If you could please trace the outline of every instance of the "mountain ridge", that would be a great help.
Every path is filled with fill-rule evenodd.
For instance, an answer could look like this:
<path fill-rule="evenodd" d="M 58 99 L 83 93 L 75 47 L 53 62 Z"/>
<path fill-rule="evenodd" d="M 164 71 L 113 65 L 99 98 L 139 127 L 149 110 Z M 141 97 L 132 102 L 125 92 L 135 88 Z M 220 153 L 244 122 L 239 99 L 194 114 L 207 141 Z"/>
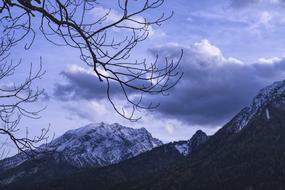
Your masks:
<path fill-rule="evenodd" d="M 22 190 L 29 189 L 39 190 L 61 188 L 61 190 L 97 189 L 112 190 L 129 189 L 136 190 L 142 190 L 151 189 L 162 190 L 167 189 L 172 190 L 183 190 L 187 189 L 198 190 L 218 189 L 221 190 L 253 190 L 284 189 L 285 184 L 285 86 L 285 81 L 279 81 L 261 90 L 253 100 L 249 106 L 243 109 L 234 117 L 213 135 L 209 137 L 199 130 L 189 141 L 181 141 L 162 145 L 137 156 L 107 167 L 97 168 L 67 176 L 60 177 L 56 179 L 42 183 L 31 184 L 19 183 L 10 189 L 22 188 Z M 187 147 L 189 145 L 196 148 Z"/>
<path fill-rule="evenodd" d="M 136 129 L 122 126 L 116 123 L 109 125 L 102 122 L 95 124 L 90 124 L 80 128 L 67 131 L 66 133 L 45 145 L 47 150 L 52 150 L 50 154 L 41 153 L 36 156 L 35 161 L 29 160 L 25 154 L 21 153 L 10 158 L 0 161 L 0 184 L 8 184 L 17 180 L 21 180 L 27 177 L 35 175 L 40 172 L 45 173 L 46 176 L 57 175 L 64 175 L 75 172 L 79 170 L 97 167 L 101 167 L 117 163 L 145 152 L 163 144 L 160 140 L 153 138 L 151 134 L 144 128 Z M 66 171 L 58 171 L 57 168 L 63 166 Z"/>
<path fill-rule="evenodd" d="M 285 82 L 281 81 L 265 88 L 255 98 L 252 104 L 245 108 L 247 111 L 242 110 L 230 121 L 207 140 L 188 156 L 181 155 L 177 157 L 179 151 L 175 147 L 177 144 L 173 143 L 168 146 L 164 145 L 151 151 L 109 167 L 103 168 L 99 171 L 93 170 L 86 173 L 77 174 L 71 177 L 62 178 L 45 184 L 45 187 L 65 187 L 62 189 L 75 190 L 93 188 L 108 190 L 130 189 L 135 190 L 142 190 L 151 189 L 162 190 L 166 189 L 173 190 L 183 190 L 187 189 L 198 190 L 218 189 L 221 190 L 252 190 L 257 189 L 261 190 L 276 189 L 283 189 L 285 185 L 285 156 L 284 152 L 285 148 L 285 109 L 284 92 Z M 156 168 L 155 164 L 159 164 L 161 162 L 165 162 L 170 166 L 161 168 Z M 159 155 L 168 158 L 165 159 L 149 156 L 150 154 Z M 238 125 L 241 118 L 246 121 L 242 127 Z M 187 141 L 178 143 L 179 144 L 187 143 Z M 72 180 L 78 180 L 74 184 Z M 137 166 L 142 164 L 142 168 Z M 83 180 L 84 184 L 80 184 Z"/>
<path fill-rule="evenodd" d="M 266 107 L 267 104 L 279 98 L 285 101 L 285 80 L 281 80 L 283 81 L 278 81 L 260 90 L 256 96 L 254 98 L 251 104 L 248 106 L 242 109 L 230 122 L 232 122 L 234 126 L 230 130 L 233 132 L 237 132 L 244 128 L 250 121 L 254 115 L 258 114 L 262 114 L 258 112 L 260 112 L 262 108 Z M 270 119 L 270 113 L 268 109 L 265 109 L 267 119 Z"/>

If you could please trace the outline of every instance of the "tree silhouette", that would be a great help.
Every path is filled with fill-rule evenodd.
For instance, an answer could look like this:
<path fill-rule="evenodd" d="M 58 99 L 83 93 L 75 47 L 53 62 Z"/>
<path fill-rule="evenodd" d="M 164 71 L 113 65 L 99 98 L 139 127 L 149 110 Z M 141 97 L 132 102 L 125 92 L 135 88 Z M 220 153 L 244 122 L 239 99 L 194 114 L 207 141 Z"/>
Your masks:
<path fill-rule="evenodd" d="M 6 37 L 11 46 L 21 41 L 26 41 L 25 49 L 29 49 L 35 40 L 35 36 L 40 33 L 44 36 L 46 40 L 57 46 L 68 46 L 66 47 L 77 49 L 80 54 L 80 59 L 93 70 L 98 78 L 106 87 L 106 96 L 116 112 L 125 118 L 131 121 L 137 121 L 140 117 L 135 116 L 135 111 L 154 109 L 159 105 L 157 103 L 142 101 L 146 95 L 154 95 L 158 94 L 167 95 L 169 90 L 176 85 L 181 78 L 183 73 L 179 71 L 179 64 L 184 51 L 181 51 L 181 56 L 176 59 L 165 58 L 164 64 L 159 61 L 158 56 L 150 61 L 143 59 L 138 61 L 133 53 L 134 48 L 140 43 L 144 41 L 150 36 L 153 29 L 172 17 L 173 11 L 167 15 L 163 13 L 155 18 L 148 15 L 154 15 L 154 11 L 159 9 L 165 3 L 164 0 L 122 0 L 114 1 L 117 8 L 99 12 L 98 7 L 101 7 L 99 0 L 0 0 L 0 23 L 3 31 L 2 35 Z M 114 86 L 119 87 L 127 105 L 128 106 L 119 106 L 115 101 L 115 95 L 111 92 Z M 40 75 L 35 76 L 37 79 Z"/>
<path fill-rule="evenodd" d="M 29 139 L 28 132 L 26 132 L 26 135 L 18 137 L 17 132 L 19 131 L 21 124 L 20 122 L 23 117 L 35 118 L 33 119 L 39 118 L 38 114 L 41 110 L 32 111 L 29 109 L 29 105 L 37 101 L 39 97 L 44 91 L 41 89 L 33 88 L 33 82 L 39 79 L 43 76 L 44 72 L 41 67 L 35 72 L 33 72 L 32 64 L 26 77 L 22 82 L 18 83 L 13 80 L 13 76 L 17 73 L 17 69 L 20 65 L 21 61 L 15 65 L 12 60 L 9 62 L 9 51 L 15 44 L 15 38 L 9 34 L 5 35 L 2 35 L 0 39 L 1 46 L 0 49 L 0 106 L 0 136 L 6 135 L 8 137 L 4 143 L 9 143 L 8 140 L 10 140 L 17 148 L 20 151 L 30 155 L 33 153 L 30 151 L 34 149 L 36 144 L 46 139 L 47 135 L 48 129 L 43 129 L 40 135 Z M 1 145 L 0 148 L 2 151 L 0 158 L 3 158 L 8 153 L 5 149 L 5 147 Z"/>
<path fill-rule="evenodd" d="M 16 0 L 12 1 L 2 0 L 1 13 L 2 11 L 2 22 L 5 22 L 6 33 L 18 32 L 18 40 L 28 39 L 30 43 L 25 46 L 29 48 L 35 38 L 34 16 L 40 18 L 39 30 L 45 36 L 47 40 L 56 45 L 63 45 L 78 49 L 80 53 L 80 57 L 82 61 L 93 69 L 99 80 L 107 84 L 106 94 L 114 109 L 123 117 L 133 121 L 139 119 L 134 116 L 135 110 L 142 109 L 151 109 L 156 108 L 159 104 L 146 103 L 142 101 L 143 96 L 149 94 L 164 94 L 178 82 L 182 75 L 178 70 L 180 59 L 175 62 L 166 58 L 164 64 L 158 62 L 158 56 L 153 62 L 148 62 L 144 59 L 140 61 L 132 59 L 132 51 L 138 44 L 146 39 L 150 34 L 151 30 L 154 25 L 159 26 L 165 21 L 172 17 L 173 11 L 168 17 L 163 13 L 155 19 L 144 16 L 164 5 L 164 0 L 145 0 L 141 1 L 133 0 L 121 0 L 117 1 L 117 6 L 120 10 L 114 19 L 112 8 L 102 14 L 94 12 L 99 5 L 99 1 L 93 0 Z M 114 84 L 120 88 L 127 101 L 131 106 L 131 110 L 127 113 L 114 102 L 111 89 Z M 120 37 L 114 34 L 114 30 L 120 30 Z M 132 93 L 140 94 L 140 97 L 131 97 Z M 95 19 L 90 16 L 95 15 Z M 22 30 L 21 34 L 18 29 Z"/>

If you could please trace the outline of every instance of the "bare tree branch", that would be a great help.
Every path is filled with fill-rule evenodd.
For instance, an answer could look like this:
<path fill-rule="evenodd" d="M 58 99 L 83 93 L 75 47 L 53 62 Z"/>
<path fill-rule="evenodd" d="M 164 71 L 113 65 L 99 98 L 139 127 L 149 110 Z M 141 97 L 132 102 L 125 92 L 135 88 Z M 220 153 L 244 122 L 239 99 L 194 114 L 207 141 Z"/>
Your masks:
<path fill-rule="evenodd" d="M 175 86 L 182 76 L 183 73 L 179 72 L 179 65 L 183 52 L 181 52 L 181 58 L 175 61 L 165 58 L 165 64 L 159 63 L 156 58 L 153 62 L 149 62 L 145 59 L 141 61 L 135 59 L 133 53 L 134 48 L 141 42 L 145 41 L 149 36 L 155 26 L 159 26 L 164 22 L 172 17 L 173 13 L 172 11 L 168 17 L 163 13 L 154 19 L 146 16 L 152 14 L 154 10 L 159 8 L 164 4 L 164 0 L 118 0 L 117 3 L 119 11 L 109 9 L 102 14 L 97 13 L 99 5 L 99 1 L 93 0 L 2 0 L 0 7 L 0 12 L 2 15 L 1 23 L 7 35 L 12 34 L 13 43 L 29 38 L 25 47 L 29 49 L 35 38 L 34 18 L 40 18 L 39 29 L 48 41 L 56 45 L 68 46 L 79 50 L 81 60 L 93 69 L 99 80 L 107 82 L 107 97 L 116 112 L 125 118 L 134 121 L 140 119 L 133 113 L 142 109 L 155 109 L 158 105 L 151 102 L 146 104 L 143 100 L 144 95 L 167 94 L 168 90 Z M 115 101 L 116 97 L 112 94 L 112 85 L 117 85 L 121 90 L 123 95 L 131 110 L 125 111 L 124 107 L 121 108 Z M 135 98 L 132 94 L 136 94 Z"/>
<path fill-rule="evenodd" d="M 18 133 L 21 128 L 20 122 L 22 117 L 26 117 L 35 119 L 39 118 L 39 113 L 42 109 L 33 111 L 29 109 L 29 105 L 37 101 L 40 96 L 44 91 L 38 88 L 33 89 L 33 82 L 40 79 L 44 75 L 45 71 L 44 72 L 40 63 L 40 68 L 34 73 L 31 63 L 29 71 L 27 74 L 27 77 L 22 82 L 18 83 L 15 81 L 16 69 L 20 66 L 21 62 L 15 64 L 11 61 L 7 61 L 10 55 L 10 51 L 13 46 L 15 46 L 18 40 L 13 33 L 4 33 L 0 38 L 0 45 L 1 43 L 0 51 L 0 136 L 6 138 L 6 140 L 1 146 L 1 150 L 2 152 L 0 158 L 2 159 L 9 154 L 9 151 L 2 145 L 10 143 L 14 144 L 19 151 L 31 156 L 35 147 L 35 145 L 42 141 L 47 139 L 47 135 L 48 129 L 43 129 L 40 135 L 32 138 L 28 137 L 28 130 L 25 137 L 17 137 Z"/>

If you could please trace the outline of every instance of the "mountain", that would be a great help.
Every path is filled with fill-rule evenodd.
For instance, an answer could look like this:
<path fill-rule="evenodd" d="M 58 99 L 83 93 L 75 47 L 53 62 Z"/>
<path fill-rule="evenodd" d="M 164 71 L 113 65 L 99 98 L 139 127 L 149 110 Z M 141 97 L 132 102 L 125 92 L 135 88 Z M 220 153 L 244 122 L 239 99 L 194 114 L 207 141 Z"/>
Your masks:
<path fill-rule="evenodd" d="M 259 91 L 258 95 L 254 98 L 251 105 L 246 107 L 232 119 L 232 121 L 225 127 L 224 128 L 229 131 L 234 132 L 238 132 L 242 129 L 247 126 L 249 126 L 248 124 L 257 117 L 263 114 L 264 118 L 265 116 L 267 120 L 270 120 L 271 116 L 270 110 L 269 106 L 273 106 L 277 107 L 276 106 L 271 104 L 280 104 L 280 106 L 282 106 L 284 102 L 285 96 L 285 80 L 281 81 L 279 81 L 274 83 L 271 85 L 266 87 Z"/>
<path fill-rule="evenodd" d="M 234 118 L 218 131 L 215 135 L 211 136 L 207 142 L 200 146 L 196 152 L 192 153 L 187 162 L 177 164 L 176 167 L 162 174 L 153 174 L 152 181 L 145 181 L 139 186 L 128 184 L 128 188 L 137 189 L 169 189 L 182 190 L 186 189 L 199 190 L 217 189 L 222 190 L 255 190 L 284 189 L 285 185 L 285 80 L 276 82 L 260 91 L 249 106 L 241 110 Z"/>
<path fill-rule="evenodd" d="M 104 123 L 92 124 L 78 129 L 68 131 L 64 134 L 47 145 L 47 150 L 52 150 L 53 154 L 38 154 L 36 160 L 28 160 L 24 154 L 19 154 L 10 158 L 0 161 L 0 184 L 8 184 L 19 180 L 21 181 L 33 177 L 35 181 L 45 179 L 53 176 L 61 176 L 68 175 L 79 170 L 110 165 L 136 156 L 142 153 L 150 150 L 157 146 L 161 146 L 162 142 L 152 137 L 150 133 L 144 128 L 136 129 L 125 127 L 115 123 L 115 124 L 110 125 Z"/>
<path fill-rule="evenodd" d="M 122 189 L 143 190 L 153 189 L 160 190 L 185 190 L 183 189 L 200 190 L 216 189 L 223 190 L 255 190 L 284 189 L 285 185 L 285 81 L 276 82 L 260 91 L 249 106 L 243 109 L 230 121 L 213 135 L 209 137 L 200 130 L 188 141 L 183 141 L 166 144 L 113 165 L 99 168 L 93 168 L 75 173 L 32 184 L 22 183 L 13 184 L 9 189 L 31 189 L 38 190 L 53 189 L 68 190 L 91 189 L 118 190 Z"/>
<path fill-rule="evenodd" d="M 28 183 L 23 181 L 15 183 L 6 188 L 12 190 L 21 188 L 23 190 L 32 190 L 67 189 L 126 189 L 129 183 L 139 185 L 141 181 L 146 181 L 152 178 L 152 174 L 163 173 L 177 166 L 177 163 L 185 163 L 190 155 L 197 150 L 199 146 L 203 144 L 208 140 L 208 136 L 203 131 L 199 130 L 194 134 L 190 140 L 186 141 L 181 141 L 165 144 L 152 149 L 135 157 L 131 158 L 110 166 L 85 170 L 70 175 L 66 175 L 40 182 Z"/>
<path fill-rule="evenodd" d="M 122 189 L 143 190 L 153 189 L 160 190 L 184 190 L 188 189 L 195 190 L 207 190 L 211 189 L 228 190 L 255 190 L 284 189 L 285 185 L 285 81 L 279 81 L 261 90 L 253 100 L 252 104 L 242 110 L 229 122 L 212 136 L 208 137 L 204 135 L 194 135 L 192 140 L 166 144 L 132 158 L 111 166 L 84 171 L 52 180 L 37 184 L 20 186 L 23 189 L 55 189 L 68 190 L 91 189 L 118 190 Z M 190 146 L 199 145 L 195 148 Z"/>
<path fill-rule="evenodd" d="M 110 165 L 135 156 L 142 153 L 150 150 L 158 146 L 162 145 L 162 142 L 152 137 L 150 133 L 144 128 L 136 129 L 124 127 L 116 123 L 111 125 L 101 123 L 99 124 L 91 124 L 78 129 L 68 131 L 63 135 L 50 143 L 49 147 L 56 150 L 60 155 L 63 160 L 78 168 L 84 168 L 102 166 Z"/>
<path fill-rule="evenodd" d="M 209 137 L 208 137 L 206 133 L 205 134 L 202 130 L 198 130 L 191 138 L 189 141 L 180 141 L 170 144 L 171 145 L 172 145 L 177 149 L 179 153 L 185 156 L 189 156 L 191 153 L 197 149 L 198 149 L 199 146 L 207 141 Z"/>

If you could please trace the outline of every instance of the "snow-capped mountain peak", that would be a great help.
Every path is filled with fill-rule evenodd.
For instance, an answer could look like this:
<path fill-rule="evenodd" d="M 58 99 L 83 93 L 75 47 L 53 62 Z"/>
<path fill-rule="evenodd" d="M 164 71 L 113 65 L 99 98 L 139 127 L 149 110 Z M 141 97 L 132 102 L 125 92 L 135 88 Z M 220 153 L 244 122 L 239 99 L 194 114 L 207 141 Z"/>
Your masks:
<path fill-rule="evenodd" d="M 249 123 L 252 118 L 256 115 L 262 114 L 264 112 L 267 119 L 268 121 L 270 118 L 270 110 L 268 109 L 268 105 L 274 101 L 278 101 L 279 103 L 284 102 L 285 102 L 285 80 L 281 81 L 275 82 L 273 84 L 266 87 L 260 90 L 256 97 L 253 100 L 251 105 L 243 109 L 231 122 L 233 122 L 233 126 L 230 129 L 236 132 L 240 131 L 242 129 Z"/>
<path fill-rule="evenodd" d="M 277 98 L 283 97 L 284 99 L 285 95 L 285 80 L 281 81 L 275 82 L 273 84 L 266 87 L 259 91 L 258 95 L 255 97 L 251 106 L 252 107 L 256 109 L 256 110 L 261 107 L 265 104 Z"/>
<path fill-rule="evenodd" d="M 55 149 L 58 154 L 66 161 L 77 167 L 103 166 L 120 162 L 121 161 L 138 155 L 155 147 L 162 145 L 162 142 L 152 137 L 150 133 L 145 128 L 136 129 L 125 127 L 116 123 L 110 125 L 105 123 L 99 123 L 95 124 L 90 124 L 84 127 L 78 129 L 70 130 L 60 137 L 56 139 L 49 144 L 49 148 Z"/>
<path fill-rule="evenodd" d="M 98 123 L 96 124 L 90 124 L 86 126 L 68 131 L 45 146 L 51 153 L 47 154 L 43 153 L 36 154 L 36 160 L 31 162 L 24 154 L 19 154 L 9 158 L 0 161 L 0 184 L 9 184 L 15 181 L 40 174 L 45 176 L 62 175 L 67 175 L 83 169 L 106 166 L 134 157 L 140 154 L 151 150 L 155 147 L 162 145 L 162 142 L 157 139 L 153 138 L 151 134 L 144 128 L 136 129 L 123 126 L 116 123 L 110 125 L 105 123 Z M 12 170 L 16 172 L 8 173 Z M 57 169 L 59 168 L 66 168 L 64 169 Z"/>
<path fill-rule="evenodd" d="M 66 164 L 71 165 L 77 168 L 98 167 L 104 166 L 120 162 L 121 161 L 133 157 L 150 150 L 158 146 L 163 145 L 161 141 L 152 137 L 152 135 L 144 128 L 136 129 L 123 126 L 116 123 L 112 124 L 100 123 L 95 124 L 90 124 L 80 128 L 67 131 L 66 133 L 50 142 L 47 146 L 48 149 L 53 150 L 52 159 L 58 162 L 62 162 Z M 0 170 L 5 168 L 7 169 L 11 168 L 9 163 L 13 163 L 14 167 L 24 162 L 27 159 L 20 154 L 13 157 L 3 160 Z M 44 155 L 38 155 L 39 158 L 46 156 Z"/>

